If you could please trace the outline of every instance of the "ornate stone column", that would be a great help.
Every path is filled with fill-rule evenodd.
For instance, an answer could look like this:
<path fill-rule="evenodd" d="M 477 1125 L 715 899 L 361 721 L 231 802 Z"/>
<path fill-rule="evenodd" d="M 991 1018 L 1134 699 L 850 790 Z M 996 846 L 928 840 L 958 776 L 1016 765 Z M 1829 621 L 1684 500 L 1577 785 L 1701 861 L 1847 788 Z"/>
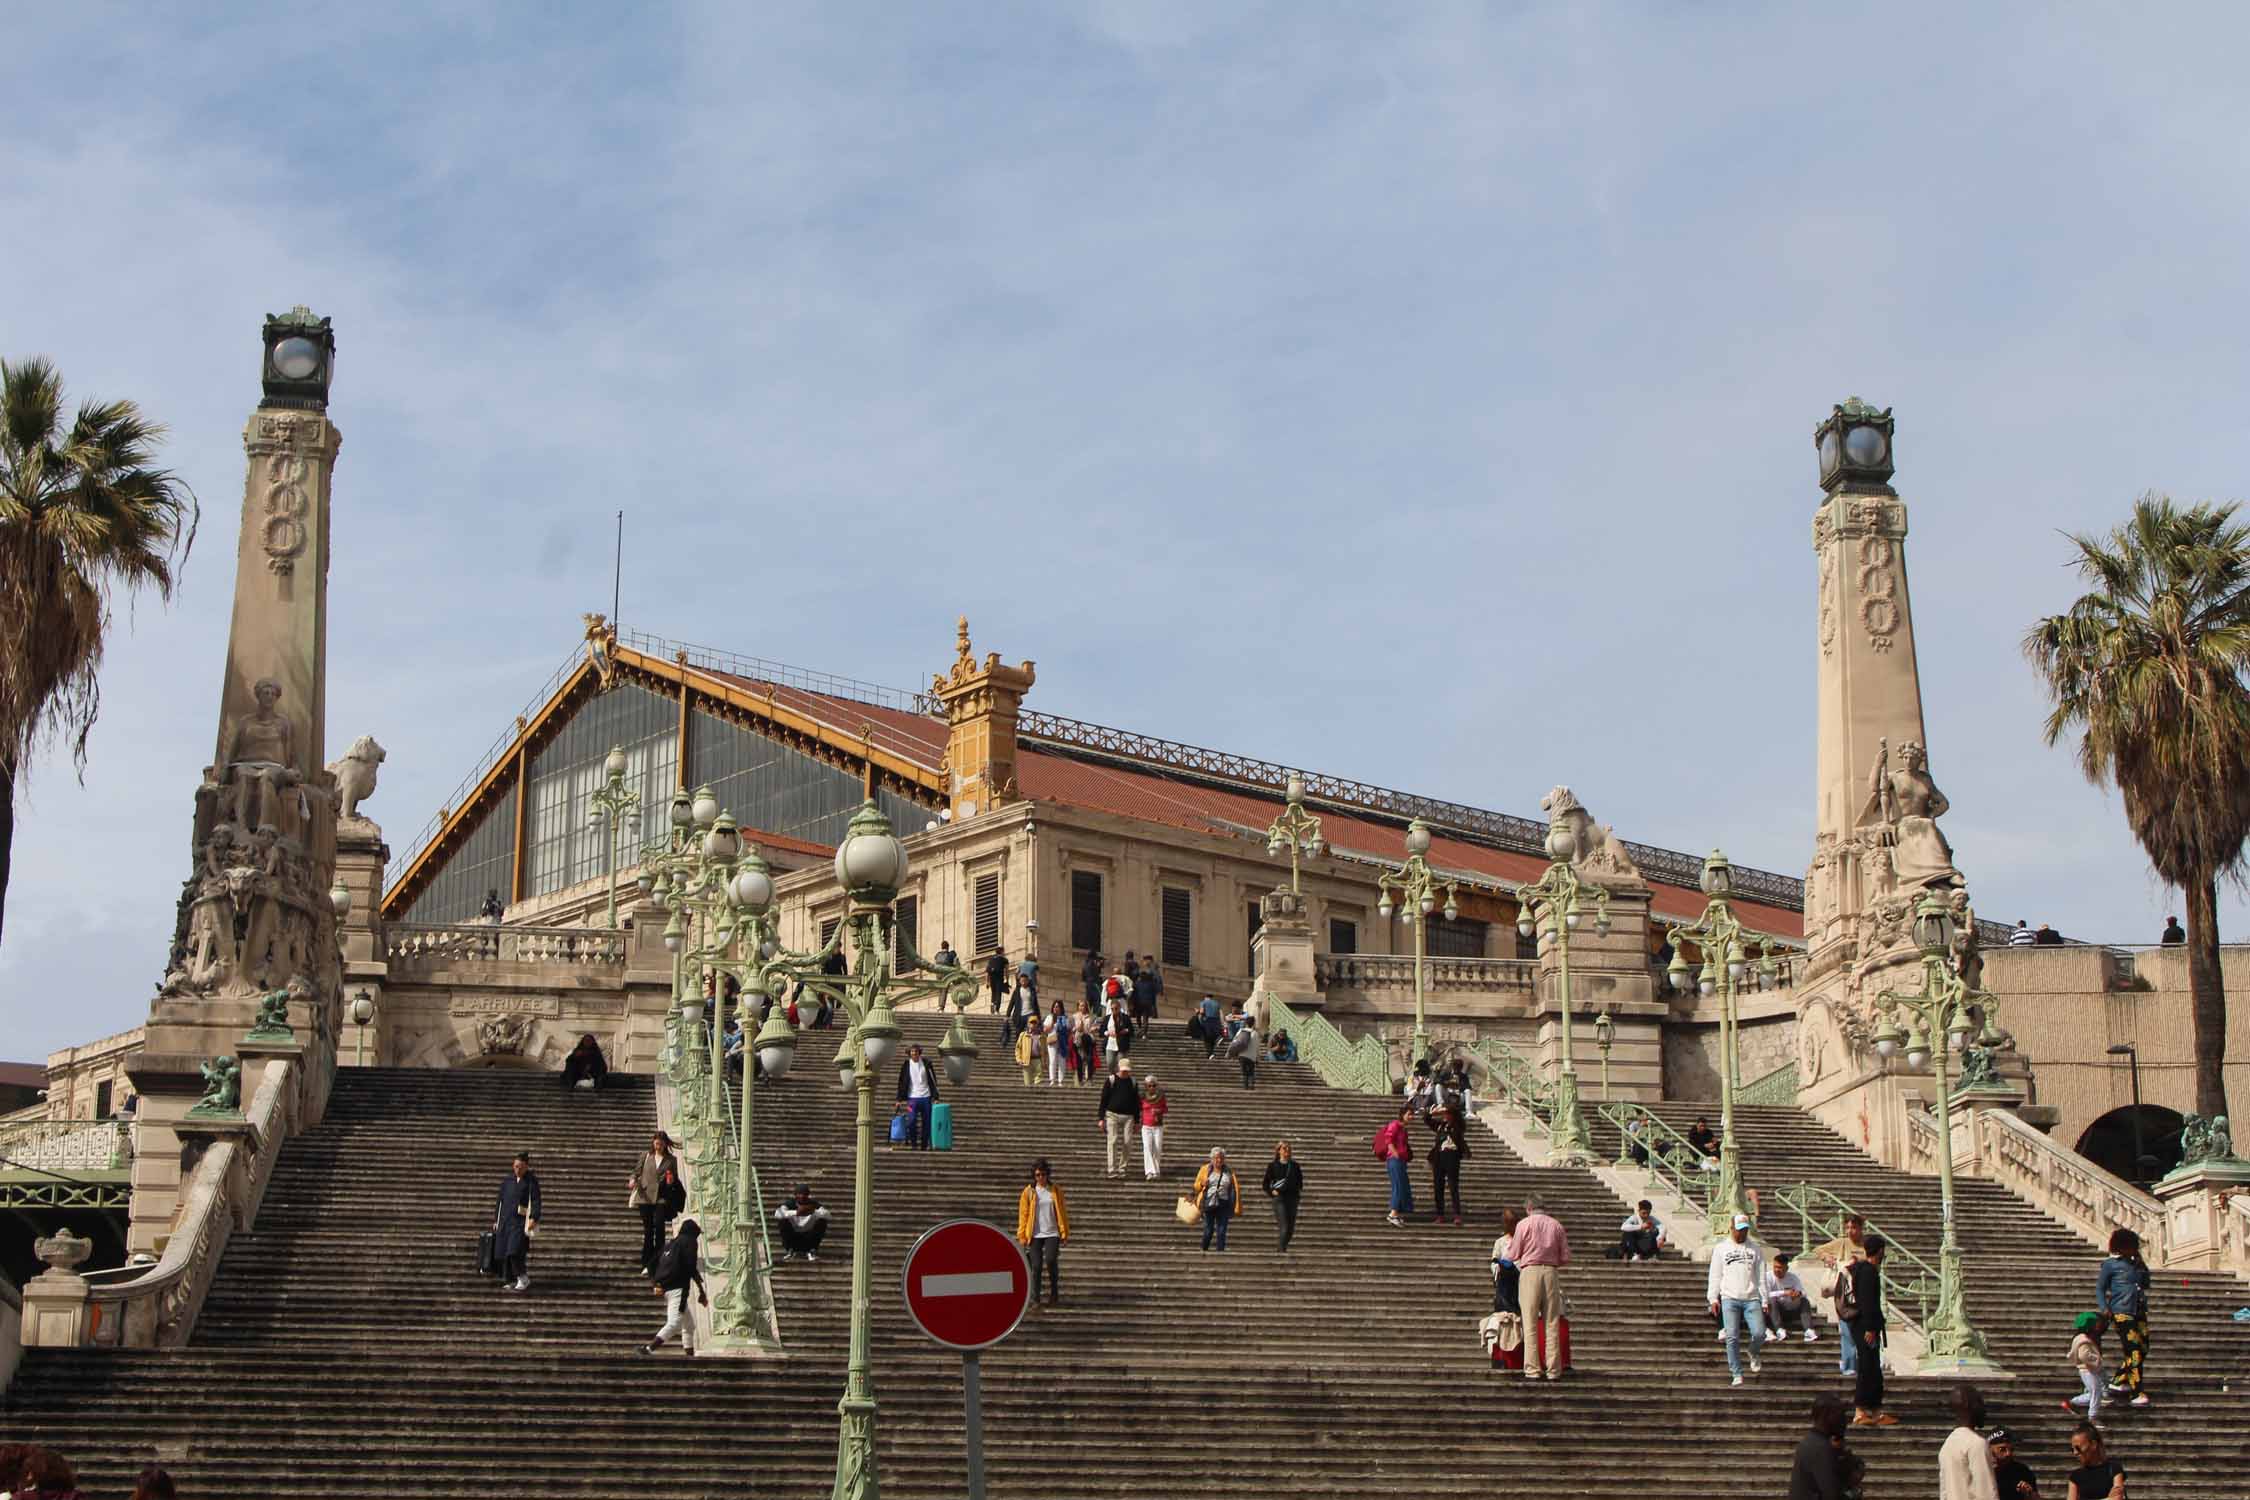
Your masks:
<path fill-rule="evenodd" d="M 317 1120 L 332 1076 L 341 992 L 337 915 L 331 894 L 337 867 L 337 774 L 324 764 L 326 607 L 331 479 L 341 435 L 325 413 L 335 342 L 328 323 L 301 307 L 264 323 L 263 396 L 245 428 L 246 482 L 238 534 L 234 608 L 218 706 L 214 757 L 195 791 L 190 857 L 172 943 L 132 1080 L 141 1099 L 129 1241 L 134 1250 L 150 1249 L 170 1232 L 179 1201 L 183 1144 L 192 1155 L 214 1116 L 194 1116 L 215 1059 L 238 1060 L 250 1032 L 262 1054 L 300 1059 L 292 1119 Z"/>

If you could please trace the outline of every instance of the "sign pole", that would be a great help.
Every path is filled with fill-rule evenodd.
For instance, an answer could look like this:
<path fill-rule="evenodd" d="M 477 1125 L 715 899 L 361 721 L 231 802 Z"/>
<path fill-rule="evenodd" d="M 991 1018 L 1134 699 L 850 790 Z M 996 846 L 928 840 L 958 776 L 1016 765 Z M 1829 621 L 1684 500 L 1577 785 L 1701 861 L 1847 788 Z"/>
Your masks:
<path fill-rule="evenodd" d="M 986 1500 L 982 1426 L 980 1356 L 975 1352 L 965 1352 L 962 1359 L 964 1379 L 968 1490 L 969 1500 Z"/>

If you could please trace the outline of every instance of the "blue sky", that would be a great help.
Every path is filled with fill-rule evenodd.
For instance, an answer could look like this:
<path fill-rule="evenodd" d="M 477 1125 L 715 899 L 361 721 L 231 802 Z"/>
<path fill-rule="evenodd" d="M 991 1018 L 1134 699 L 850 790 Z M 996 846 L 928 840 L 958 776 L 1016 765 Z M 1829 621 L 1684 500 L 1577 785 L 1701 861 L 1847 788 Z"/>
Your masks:
<path fill-rule="evenodd" d="M 260 319 L 302 301 L 336 320 L 339 351 L 329 744 L 373 732 L 392 753 L 369 809 L 400 842 L 432 812 L 609 599 L 611 515 L 627 510 L 623 619 L 638 629 L 908 687 L 945 662 L 962 611 L 982 648 L 1039 660 L 1036 707 L 1524 813 L 1558 780 L 1629 837 L 1800 870 L 1812 826 L 1814 422 L 1847 393 L 1894 405 L 1934 768 L 1981 911 L 2109 940 L 2149 940 L 2169 907 L 2106 797 L 2039 741 L 2040 696 L 2016 649 L 2025 626 L 2075 595 L 2059 531 L 2111 525 L 2138 491 L 2242 498 L 2250 181 L 2241 8 L 1277 5 L 146 8 L 81 4 L 12 17 L 0 151 L 0 353 L 54 357 L 79 395 L 131 395 L 174 429 L 167 456 L 203 497 L 207 524 L 174 606 L 121 609 L 84 785 L 50 757 L 21 807 L 0 984 L 0 1055 L 28 1057 L 138 1023 L 169 939 L 195 781 L 213 735 Z"/>

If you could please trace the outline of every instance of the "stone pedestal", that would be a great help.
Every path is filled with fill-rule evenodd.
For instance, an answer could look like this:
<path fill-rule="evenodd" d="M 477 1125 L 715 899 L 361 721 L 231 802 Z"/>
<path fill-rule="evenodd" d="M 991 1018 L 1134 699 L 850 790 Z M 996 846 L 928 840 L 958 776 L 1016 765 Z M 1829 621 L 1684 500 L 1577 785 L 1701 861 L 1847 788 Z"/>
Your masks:
<path fill-rule="evenodd" d="M 2222 1215 L 2232 1211 L 2225 1202 L 2227 1192 L 2250 1191 L 2250 1162 L 2229 1156 L 2184 1165 L 2158 1181 L 2151 1189 L 2164 1208 L 2166 1228 L 2165 1269 L 2227 1269 Z"/>
<path fill-rule="evenodd" d="M 88 1282 L 74 1270 L 91 1255 L 92 1242 L 65 1230 L 53 1237 L 35 1240 L 34 1251 L 49 1269 L 27 1282 L 22 1291 L 22 1342 L 25 1347 L 72 1348 L 87 1342 Z"/>
<path fill-rule="evenodd" d="M 1261 1030 L 1270 1029 L 1269 998 L 1277 998 L 1295 1010 L 1316 1011 L 1324 1004 L 1316 974 L 1314 931 L 1302 894 L 1278 887 L 1260 897 L 1261 925 L 1252 942 L 1253 969 L 1256 977 L 1250 1002 Z"/>
<path fill-rule="evenodd" d="M 351 908 L 341 924 L 344 960 L 348 966 L 376 961 L 382 952 L 380 939 L 383 874 L 391 854 L 377 825 L 360 817 L 340 820 L 336 837 L 336 882 L 351 895 Z"/>

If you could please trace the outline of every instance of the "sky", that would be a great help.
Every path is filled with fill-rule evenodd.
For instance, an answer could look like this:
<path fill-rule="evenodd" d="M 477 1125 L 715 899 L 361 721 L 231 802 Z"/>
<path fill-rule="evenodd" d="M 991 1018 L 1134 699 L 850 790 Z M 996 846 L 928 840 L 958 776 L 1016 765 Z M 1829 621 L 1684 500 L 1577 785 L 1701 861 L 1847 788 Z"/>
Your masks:
<path fill-rule="evenodd" d="M 172 602 L 119 600 L 85 774 L 49 753 L 21 798 L 0 973 L 0 1057 L 29 1060 L 139 1023 L 168 947 L 198 777 L 214 739 L 261 320 L 305 302 L 338 330 L 328 747 L 373 733 L 391 752 L 367 809 L 403 847 L 610 604 L 614 513 L 625 511 L 621 620 L 630 628 L 910 689 L 950 661 L 955 616 L 969 615 L 978 649 L 1038 660 L 1032 707 L 1526 815 L 1561 781 L 1625 837 L 1799 873 L 1812 848 L 1815 424 L 1848 394 L 1893 407 L 1932 765 L 1982 915 L 2146 943 L 2176 907 L 2129 838 L 2119 804 L 2042 741 L 2043 694 L 2019 653 L 2025 628 L 2077 595 L 2064 532 L 2113 526 L 2140 492 L 2243 499 L 2250 230 L 2250 12 L 2240 7 L 982 4 L 34 7 L 12 16 L 0 71 L 0 355 L 54 358 L 76 397 L 131 397 L 171 429 L 164 456 L 201 498 L 205 525 Z M 2227 894 L 2222 929 L 2250 929 L 2250 904 Z"/>

